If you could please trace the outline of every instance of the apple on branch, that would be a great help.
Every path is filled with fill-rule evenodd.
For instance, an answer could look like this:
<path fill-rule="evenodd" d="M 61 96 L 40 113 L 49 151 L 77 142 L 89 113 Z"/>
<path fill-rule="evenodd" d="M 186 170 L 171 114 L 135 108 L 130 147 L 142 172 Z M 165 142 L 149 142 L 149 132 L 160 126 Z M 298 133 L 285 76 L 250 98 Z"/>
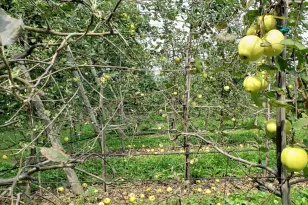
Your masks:
<path fill-rule="evenodd" d="M 283 150 L 281 154 L 281 160 L 282 164 L 286 167 L 289 172 L 298 172 L 304 169 L 307 165 L 308 161 L 308 157 L 307 153 L 304 149 L 295 147 L 288 147 L 284 149 Z"/>
<path fill-rule="evenodd" d="M 246 62 L 249 61 L 255 61 L 259 59 L 263 55 L 264 51 L 264 47 L 261 46 L 262 40 L 258 36 L 254 35 L 249 35 L 244 37 L 240 40 L 240 41 L 238 45 L 238 51 L 240 59 Z"/>

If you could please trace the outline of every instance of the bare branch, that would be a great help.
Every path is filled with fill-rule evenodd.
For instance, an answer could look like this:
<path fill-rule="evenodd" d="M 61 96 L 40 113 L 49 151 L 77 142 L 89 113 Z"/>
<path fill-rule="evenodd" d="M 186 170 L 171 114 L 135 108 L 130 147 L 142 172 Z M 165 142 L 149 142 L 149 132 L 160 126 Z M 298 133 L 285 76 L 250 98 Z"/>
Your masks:
<path fill-rule="evenodd" d="M 104 36 L 114 34 L 118 34 L 116 33 L 111 33 L 109 30 L 108 32 L 96 33 L 91 32 L 84 34 L 86 33 L 75 33 L 59 32 L 51 30 L 39 28 L 36 28 L 28 26 L 24 26 L 24 29 L 34 32 L 39 33 L 45 34 L 49 34 L 57 36 L 84 36 L 82 35 L 89 36 Z"/>
<path fill-rule="evenodd" d="M 306 182 L 308 181 L 308 178 L 302 178 L 304 179 L 300 179 L 293 181 L 290 182 L 290 186 L 294 185 L 294 184 Z"/>
<path fill-rule="evenodd" d="M 39 171 L 45 171 L 54 169 L 65 168 L 74 167 L 74 164 L 70 163 L 66 164 L 59 164 L 48 166 L 39 166 L 39 165 L 35 167 L 28 170 L 29 171 L 24 172 L 19 175 L 15 177 L 3 179 L 0 179 L 0 185 L 4 185 L 13 183 L 14 181 L 23 180 L 28 180 L 32 179 L 31 175 Z M 43 165 L 48 163 L 52 161 L 47 160 L 42 163 L 39 164 L 42 165 Z"/>
<path fill-rule="evenodd" d="M 246 160 L 238 157 L 236 157 L 224 151 L 217 146 L 211 141 L 206 139 L 197 133 L 182 133 L 180 134 L 187 135 L 196 136 L 202 140 L 209 144 L 220 153 L 233 160 L 238 161 L 253 167 L 258 167 L 264 169 L 268 171 L 274 175 L 276 176 L 277 175 L 276 171 L 266 166 L 261 164 L 257 164 Z"/>

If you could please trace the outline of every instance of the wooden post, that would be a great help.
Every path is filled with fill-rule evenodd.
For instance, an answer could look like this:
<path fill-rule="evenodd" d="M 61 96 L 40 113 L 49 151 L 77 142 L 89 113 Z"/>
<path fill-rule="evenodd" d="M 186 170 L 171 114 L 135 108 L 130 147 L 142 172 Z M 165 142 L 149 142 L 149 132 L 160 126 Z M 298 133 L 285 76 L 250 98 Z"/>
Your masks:
<path fill-rule="evenodd" d="M 290 195 L 290 188 L 289 181 L 287 178 L 287 172 L 286 168 L 282 165 L 281 160 L 281 154 L 282 150 L 286 147 L 286 122 L 285 124 L 286 117 L 285 108 L 277 108 L 276 113 L 276 121 L 277 125 L 276 136 L 276 146 L 277 168 L 277 175 L 280 186 L 282 205 L 291 205 L 292 203 Z M 281 71 L 277 71 L 277 77 L 278 87 L 284 90 L 286 89 L 286 73 Z M 280 5 L 277 6 L 279 16 L 288 17 L 288 6 L 285 0 L 281 0 Z M 284 102 L 285 100 L 285 95 L 281 93 L 277 92 L 277 100 Z M 280 22 L 283 27 L 287 26 L 286 19 Z M 283 50 L 282 57 L 286 60 L 286 50 Z"/>
<path fill-rule="evenodd" d="M 187 44 L 185 62 L 185 91 L 183 107 L 183 130 L 186 134 L 189 130 L 189 122 L 188 124 L 189 118 L 189 114 L 190 94 L 190 83 L 191 79 L 190 72 L 191 68 L 190 64 L 191 58 L 190 60 L 191 50 L 191 29 L 188 37 Z M 184 139 L 185 159 L 185 180 L 190 180 L 190 154 L 189 137 L 188 135 L 184 135 Z"/>

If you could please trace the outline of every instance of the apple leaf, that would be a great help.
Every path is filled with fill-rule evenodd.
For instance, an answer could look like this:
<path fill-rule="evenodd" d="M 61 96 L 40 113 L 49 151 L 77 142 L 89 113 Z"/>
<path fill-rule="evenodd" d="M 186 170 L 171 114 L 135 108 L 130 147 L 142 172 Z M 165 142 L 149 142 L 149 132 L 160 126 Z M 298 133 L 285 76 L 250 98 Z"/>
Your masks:
<path fill-rule="evenodd" d="M 259 14 L 259 11 L 257 10 L 248 10 L 245 16 L 244 15 L 244 20 L 248 22 L 249 24 L 253 22 Z"/>
<path fill-rule="evenodd" d="M 252 123 L 248 125 L 244 128 L 247 130 L 256 130 L 254 129 L 262 130 L 262 128 L 263 127 L 259 126 L 256 125 Z"/>
<path fill-rule="evenodd" d="M 262 101 L 260 93 L 256 92 L 251 92 L 251 97 L 254 102 L 257 106 L 262 106 Z"/>
<path fill-rule="evenodd" d="M 276 108 L 281 107 L 279 108 L 284 108 L 291 109 L 292 107 L 292 106 L 284 102 L 279 101 L 277 100 L 271 99 L 269 103 L 272 107 Z"/>
<path fill-rule="evenodd" d="M 302 128 L 307 126 L 308 124 L 308 118 L 301 118 L 299 119 L 295 122 L 292 124 L 293 129 L 296 130 L 301 130 Z"/>
<path fill-rule="evenodd" d="M 279 43 L 285 45 L 289 47 L 296 48 L 299 50 L 305 50 L 306 48 L 304 45 L 297 41 L 295 41 L 292 39 L 285 39 L 283 40 Z"/>
<path fill-rule="evenodd" d="M 45 147 L 42 147 L 40 150 L 43 156 L 47 158 L 49 160 L 56 162 L 67 162 L 69 158 L 69 156 L 62 151 L 51 147 L 49 148 Z"/>
<path fill-rule="evenodd" d="M 280 56 L 277 56 L 277 58 L 275 58 L 275 64 L 279 71 L 283 71 L 287 70 L 288 65 L 287 61 Z"/>
<path fill-rule="evenodd" d="M 259 70 L 267 70 L 265 71 L 272 70 L 277 70 L 276 67 L 270 65 L 264 64 L 258 66 Z"/>
<path fill-rule="evenodd" d="M 270 91 L 268 92 L 264 95 L 268 98 L 275 98 L 276 96 L 276 92 L 274 91 Z"/>
<path fill-rule="evenodd" d="M 213 70 L 210 70 L 214 73 L 217 73 L 222 71 L 225 70 L 223 67 L 219 67 Z"/>
<path fill-rule="evenodd" d="M 271 43 L 268 42 L 264 42 L 259 45 L 262 47 L 271 47 Z"/>
<path fill-rule="evenodd" d="M 308 139 L 304 139 L 303 141 L 304 145 L 308 148 Z"/>
<path fill-rule="evenodd" d="M 254 2 L 254 0 L 248 0 L 246 4 L 246 8 L 249 8 Z"/>

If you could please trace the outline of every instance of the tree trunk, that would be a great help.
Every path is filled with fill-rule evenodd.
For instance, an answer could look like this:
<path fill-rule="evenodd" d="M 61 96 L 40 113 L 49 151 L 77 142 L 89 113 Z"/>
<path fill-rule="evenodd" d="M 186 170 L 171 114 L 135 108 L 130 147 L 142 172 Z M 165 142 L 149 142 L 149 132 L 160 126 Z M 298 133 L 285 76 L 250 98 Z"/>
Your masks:
<path fill-rule="evenodd" d="M 42 121 L 46 127 L 46 132 L 52 146 L 53 147 L 57 149 L 64 150 L 62 145 L 58 138 L 58 135 L 56 131 L 57 130 L 55 126 L 50 119 L 46 114 L 44 106 L 38 94 L 37 94 L 32 97 L 31 103 L 30 101 L 32 107 L 33 106 L 37 112 L 38 116 Z M 81 194 L 84 192 L 83 189 L 75 172 L 72 168 L 63 168 L 73 192 L 76 194 Z M 30 82 L 32 81 L 31 77 L 25 66 L 21 65 L 22 71 L 23 72 L 26 79 Z"/>
<path fill-rule="evenodd" d="M 100 135 L 100 128 L 97 121 L 95 114 L 89 100 L 85 89 L 82 82 L 81 81 L 79 73 L 75 70 L 73 73 L 74 77 L 78 79 L 76 83 L 79 89 L 81 97 L 85 107 L 85 109 L 89 116 L 91 120 L 91 123 L 93 127 L 94 131 L 97 137 L 98 136 Z"/>
<path fill-rule="evenodd" d="M 102 157 L 102 177 L 104 180 L 103 185 L 103 189 L 105 193 L 107 190 L 107 184 L 105 183 L 107 179 L 107 162 L 106 153 L 107 155 L 106 137 L 104 129 L 104 108 L 104 97 L 103 99 L 104 93 L 104 87 L 101 83 L 99 79 L 95 68 L 93 67 L 92 66 L 91 71 L 92 73 L 95 78 L 95 80 L 97 84 L 100 88 L 99 97 L 99 111 L 102 113 L 99 113 L 101 125 L 100 140 L 101 151 Z M 90 61 L 92 65 L 93 63 L 91 59 L 90 58 L 89 63 Z"/>
<path fill-rule="evenodd" d="M 282 205 L 291 205 L 292 203 L 290 195 L 290 186 L 289 181 L 287 178 L 287 172 L 286 168 L 282 165 L 281 160 L 281 154 L 282 150 L 286 147 L 286 140 L 287 142 L 286 135 L 286 122 L 285 124 L 286 117 L 285 108 L 277 108 L 276 113 L 277 113 L 276 120 L 277 125 L 276 140 L 276 148 L 277 166 L 278 182 L 279 180 L 282 201 Z M 284 90 L 286 89 L 286 73 L 284 72 L 278 71 L 277 73 L 277 77 L 278 87 Z M 282 0 L 277 8 L 279 9 L 278 12 L 279 16 L 282 16 L 286 18 L 288 17 L 288 6 L 285 0 Z M 277 100 L 284 102 L 285 100 L 285 95 L 279 92 L 277 92 Z M 279 24 L 285 27 L 286 27 L 287 24 L 285 19 Z M 282 56 L 285 60 L 286 58 L 286 51 L 284 50 L 283 54 L 282 52 Z"/>

